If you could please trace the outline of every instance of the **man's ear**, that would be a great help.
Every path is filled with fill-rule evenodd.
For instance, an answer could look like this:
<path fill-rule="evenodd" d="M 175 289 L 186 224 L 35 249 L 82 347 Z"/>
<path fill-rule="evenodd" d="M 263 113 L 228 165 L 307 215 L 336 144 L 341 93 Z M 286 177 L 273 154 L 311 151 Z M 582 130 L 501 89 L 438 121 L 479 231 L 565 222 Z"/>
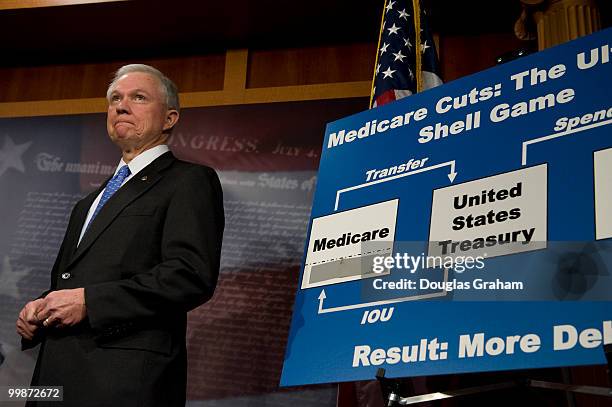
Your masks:
<path fill-rule="evenodd" d="M 165 119 L 163 127 L 163 131 L 171 130 L 178 121 L 179 117 L 179 113 L 178 111 L 173 109 L 168 109 L 170 110 L 167 110 Z"/>

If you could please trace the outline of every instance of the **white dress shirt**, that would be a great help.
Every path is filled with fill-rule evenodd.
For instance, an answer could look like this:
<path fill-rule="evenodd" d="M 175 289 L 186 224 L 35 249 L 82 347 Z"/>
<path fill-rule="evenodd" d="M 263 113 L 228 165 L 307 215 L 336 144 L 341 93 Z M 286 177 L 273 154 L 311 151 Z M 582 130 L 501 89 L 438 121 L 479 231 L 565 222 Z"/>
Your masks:
<path fill-rule="evenodd" d="M 170 151 L 168 146 L 164 144 L 165 145 L 159 145 L 143 152 L 132 159 L 128 165 L 131 173 L 123 182 L 122 185 L 129 181 L 130 179 L 164 153 Z M 81 231 L 77 247 L 81 241 L 89 223 L 102 197 L 104 190 L 102 190 L 96 198 L 89 209 L 85 222 Z M 122 158 L 119 163 L 113 176 L 116 175 L 120 168 L 126 164 Z"/>

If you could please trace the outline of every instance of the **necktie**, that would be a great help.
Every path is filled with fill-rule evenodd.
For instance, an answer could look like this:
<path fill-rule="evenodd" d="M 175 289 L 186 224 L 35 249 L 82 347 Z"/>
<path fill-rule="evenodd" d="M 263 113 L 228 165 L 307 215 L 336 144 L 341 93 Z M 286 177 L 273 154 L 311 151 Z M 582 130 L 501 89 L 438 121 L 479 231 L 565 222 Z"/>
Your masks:
<path fill-rule="evenodd" d="M 97 215 L 105 204 L 116 191 L 120 188 L 124 181 L 131 173 L 128 165 L 123 165 L 119 170 L 115 176 L 109 181 L 95 210 L 87 226 L 88 229 L 89 227 Z"/>

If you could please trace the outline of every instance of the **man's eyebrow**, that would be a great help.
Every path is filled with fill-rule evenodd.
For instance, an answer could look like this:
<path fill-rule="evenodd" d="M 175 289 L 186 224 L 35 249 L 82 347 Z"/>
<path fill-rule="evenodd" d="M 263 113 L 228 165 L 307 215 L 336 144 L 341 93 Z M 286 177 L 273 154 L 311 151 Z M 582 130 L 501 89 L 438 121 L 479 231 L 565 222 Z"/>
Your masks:
<path fill-rule="evenodd" d="M 143 93 L 150 94 L 149 92 L 143 89 L 137 88 L 129 91 L 129 93 Z M 113 89 L 111 93 L 110 93 L 111 95 L 117 93 L 122 93 L 117 90 L 118 89 Z M 123 93 L 125 93 L 124 91 Z"/>
<path fill-rule="evenodd" d="M 146 91 L 146 90 L 138 88 L 135 89 L 130 92 L 133 93 L 144 93 L 148 94 L 150 93 Z"/>

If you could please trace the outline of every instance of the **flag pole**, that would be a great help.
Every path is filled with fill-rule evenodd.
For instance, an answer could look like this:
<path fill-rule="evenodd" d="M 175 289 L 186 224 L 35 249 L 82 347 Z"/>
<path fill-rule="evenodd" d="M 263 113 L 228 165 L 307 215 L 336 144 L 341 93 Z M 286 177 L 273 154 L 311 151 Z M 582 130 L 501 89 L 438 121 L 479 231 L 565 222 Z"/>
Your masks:
<path fill-rule="evenodd" d="M 377 73 L 376 72 L 378 63 L 380 44 L 384 28 L 383 25 L 385 16 L 385 12 L 387 4 L 387 0 L 384 1 L 383 9 L 381 17 L 380 28 L 376 51 L 376 55 L 374 67 L 374 71 L 372 79 L 370 97 L 369 108 L 371 109 L 373 104 L 374 90 L 374 86 Z"/>
<path fill-rule="evenodd" d="M 416 87 L 417 92 L 421 92 L 423 90 L 422 67 L 421 36 L 421 32 L 420 17 L 421 13 L 420 6 L 420 0 L 413 0 L 413 14 L 415 34 L 415 56 L 416 78 Z"/>

